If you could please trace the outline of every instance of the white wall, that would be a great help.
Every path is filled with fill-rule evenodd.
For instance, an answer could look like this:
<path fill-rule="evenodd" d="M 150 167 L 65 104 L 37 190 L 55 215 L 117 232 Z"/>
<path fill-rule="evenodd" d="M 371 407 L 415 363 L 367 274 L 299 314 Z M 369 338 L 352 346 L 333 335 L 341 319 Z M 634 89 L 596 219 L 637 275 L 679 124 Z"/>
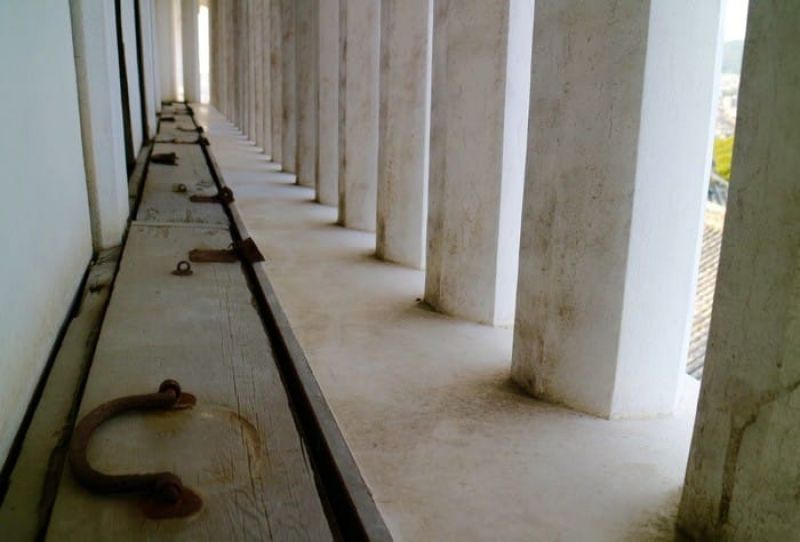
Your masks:
<path fill-rule="evenodd" d="M 0 78 L 0 160 L 0 186 L 3 196 L 0 200 L 0 359 L 0 462 L 5 459 L 57 334 L 91 256 L 91 239 L 81 137 L 69 3 L 16 0 L 5 0 L 0 3 L 0 73 L 7 74 Z"/>

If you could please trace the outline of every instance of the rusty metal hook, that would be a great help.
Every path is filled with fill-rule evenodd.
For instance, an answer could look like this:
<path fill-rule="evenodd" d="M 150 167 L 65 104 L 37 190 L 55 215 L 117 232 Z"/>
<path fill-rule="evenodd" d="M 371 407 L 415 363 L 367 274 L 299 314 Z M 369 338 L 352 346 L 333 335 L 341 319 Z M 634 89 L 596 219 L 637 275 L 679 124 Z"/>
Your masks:
<path fill-rule="evenodd" d="M 173 380 L 166 380 L 160 385 L 157 393 L 123 397 L 106 402 L 97 407 L 84 417 L 77 425 L 70 445 L 68 458 L 72 472 L 79 484 L 94 492 L 106 494 L 119 493 L 145 493 L 146 497 L 141 504 L 145 515 L 151 518 L 165 518 L 184 517 L 198 512 L 202 507 L 202 500 L 195 492 L 183 485 L 179 477 L 171 472 L 113 475 L 103 473 L 96 470 L 89 464 L 86 453 L 89 442 L 94 431 L 103 423 L 113 417 L 131 410 L 167 410 L 187 408 L 196 404 L 194 395 L 182 392 L 178 383 Z"/>
<path fill-rule="evenodd" d="M 172 272 L 173 275 L 180 276 L 189 276 L 193 274 L 192 267 L 190 262 L 186 260 L 182 260 L 177 263 L 176 268 Z"/>

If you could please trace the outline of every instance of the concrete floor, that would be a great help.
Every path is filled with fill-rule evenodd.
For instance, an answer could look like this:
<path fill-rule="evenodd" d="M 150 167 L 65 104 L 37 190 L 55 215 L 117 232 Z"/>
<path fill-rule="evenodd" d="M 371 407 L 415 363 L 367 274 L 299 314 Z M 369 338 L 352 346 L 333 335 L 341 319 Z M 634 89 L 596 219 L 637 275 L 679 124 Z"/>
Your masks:
<path fill-rule="evenodd" d="M 527 398 L 509 382 L 511 331 L 464 322 L 434 313 L 418 303 L 424 287 L 424 273 L 375 260 L 374 235 L 336 227 L 336 209 L 314 204 L 312 190 L 293 185 L 293 176 L 283 173 L 214 110 L 196 105 L 197 120 L 206 126 L 214 153 L 250 231 L 267 259 L 265 266 L 321 386 L 396 540 L 480 540 L 571 541 L 669 540 L 687 458 L 698 385 L 688 376 L 677 416 L 654 420 L 606 421 Z"/>

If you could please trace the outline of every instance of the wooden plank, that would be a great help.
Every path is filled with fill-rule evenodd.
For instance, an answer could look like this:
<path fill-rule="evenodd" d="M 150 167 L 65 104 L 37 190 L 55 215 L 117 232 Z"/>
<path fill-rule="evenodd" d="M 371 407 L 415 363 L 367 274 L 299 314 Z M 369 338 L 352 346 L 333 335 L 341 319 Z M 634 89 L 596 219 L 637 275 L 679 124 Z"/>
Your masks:
<path fill-rule="evenodd" d="M 219 228 L 155 226 L 133 223 L 81 406 L 82 415 L 109 398 L 154 391 L 164 378 L 174 378 L 198 397 L 198 405 L 188 411 L 125 416 L 108 422 L 96 432 L 89 450 L 90 462 L 108 472 L 171 470 L 202 495 L 205 508 L 191 519 L 145 520 L 131 499 L 100 497 L 83 490 L 65 471 L 47 535 L 48 540 L 135 540 L 146 539 L 195 540 L 327 540 L 332 538 L 301 439 L 298 435 L 271 349 L 239 264 L 196 264 L 191 277 L 175 277 L 169 272 L 193 247 L 224 248 L 232 241 L 228 232 Z"/>
<path fill-rule="evenodd" d="M 102 252 L 90 269 L 77 314 L 70 323 L 47 379 L 41 398 L 24 439 L 20 455 L 11 476 L 11 482 L 0 511 L 0 541 L 34 541 L 46 524 L 58 484 L 82 384 L 90 363 L 101 325 L 119 255 L 119 248 Z"/>
<path fill-rule="evenodd" d="M 150 163 L 144 188 L 137 214 L 137 220 L 146 222 L 212 224 L 228 226 L 229 222 L 222 206 L 214 203 L 196 203 L 189 200 L 192 195 L 213 195 L 218 192 L 208 168 L 202 148 L 198 145 L 167 144 L 155 143 L 153 154 L 176 152 L 178 157 L 176 166 Z M 174 192 L 178 184 L 185 184 L 188 192 L 180 193 Z"/>
<path fill-rule="evenodd" d="M 342 499 L 351 501 L 344 505 L 351 508 L 355 518 L 349 520 L 358 525 L 342 525 L 343 529 L 360 528 L 365 539 L 372 541 L 391 541 L 392 537 L 341 431 L 316 379 L 303 349 L 292 328 L 266 272 L 264 264 L 254 264 L 253 273 L 262 301 L 269 316 L 267 325 L 274 343 L 288 359 L 287 369 L 290 374 L 284 376 L 291 391 L 296 404 L 307 411 L 308 423 L 314 426 L 307 434 L 307 438 L 316 440 L 312 445 L 319 446 L 320 459 L 337 479 L 327 481 L 332 490 L 336 484 L 341 484 Z M 233 230 L 239 238 L 251 237 L 235 202 L 228 206 L 233 220 Z M 211 171 L 220 186 L 226 187 L 222 171 L 210 148 L 205 149 Z M 345 503 L 338 502 L 331 505 L 336 509 Z M 348 522 L 342 513 L 338 521 Z"/>

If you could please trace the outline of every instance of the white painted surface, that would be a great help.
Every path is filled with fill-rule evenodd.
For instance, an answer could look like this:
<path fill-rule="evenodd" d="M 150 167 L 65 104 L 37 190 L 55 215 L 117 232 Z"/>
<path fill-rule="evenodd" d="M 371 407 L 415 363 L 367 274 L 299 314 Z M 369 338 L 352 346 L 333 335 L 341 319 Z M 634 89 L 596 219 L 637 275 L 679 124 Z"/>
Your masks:
<path fill-rule="evenodd" d="M 316 197 L 319 203 L 330 206 L 338 206 L 339 150 L 338 146 L 339 130 L 339 29 L 339 0 L 318 0 L 318 64 L 319 92 Z"/>
<path fill-rule="evenodd" d="M 281 25 L 281 0 L 268 0 L 270 4 L 271 26 L 271 50 L 270 54 L 271 70 L 271 94 L 272 114 L 271 118 L 272 132 L 272 160 L 278 163 L 283 163 L 283 137 L 282 133 L 283 127 L 283 88 L 282 49 L 283 45 Z"/>
<path fill-rule="evenodd" d="M 129 102 L 128 106 L 131 130 L 131 149 L 133 158 L 137 156 L 142 146 L 144 131 L 142 113 L 142 99 L 139 82 L 138 53 L 136 34 L 136 27 L 137 23 L 135 12 L 134 0 L 123 0 L 121 4 L 122 33 Z"/>
<path fill-rule="evenodd" d="M 367 231 L 376 231 L 379 121 L 380 47 L 380 4 L 374 0 L 340 0 L 339 23 L 340 27 L 339 135 L 339 223 L 348 228 Z"/>
<path fill-rule="evenodd" d="M 296 59 L 297 93 L 297 181 L 301 186 L 316 187 L 317 107 L 318 92 L 317 57 L 317 6 L 320 0 L 296 0 Z M 330 20 L 323 24 L 333 24 Z M 333 5 L 332 0 L 326 0 Z"/>
<path fill-rule="evenodd" d="M 156 113 L 159 107 L 160 101 L 158 94 L 156 74 L 156 56 L 157 52 L 155 48 L 153 20 L 153 0 L 140 0 L 140 22 L 142 45 L 142 58 L 144 77 L 145 96 L 143 100 L 147 118 L 148 138 L 154 137 L 157 130 L 157 120 Z"/>
<path fill-rule="evenodd" d="M 261 14 L 262 19 L 261 24 L 262 56 L 261 61 L 262 67 L 261 71 L 262 77 L 260 90 L 262 98 L 262 135 L 263 139 L 261 145 L 264 152 L 268 157 L 272 156 L 273 150 L 272 127 L 272 48 L 272 22 L 271 0 L 265 0 L 262 5 Z"/>
<path fill-rule="evenodd" d="M 71 3 L 72 38 L 74 49 L 84 161 L 91 217 L 93 244 L 96 250 L 106 249 L 120 244 L 129 213 L 128 191 L 122 106 L 118 59 L 115 8 L 113 3 L 88 0 L 76 0 Z"/>
<path fill-rule="evenodd" d="M 678 524 L 697 540 L 796 540 L 800 538 L 800 517 L 798 510 L 798 473 L 800 353 L 800 328 L 798 319 L 800 272 L 800 176 L 800 124 L 800 97 L 796 88 L 800 77 L 800 33 L 800 7 L 797 3 L 753 2 L 750 7 L 741 83 L 731 185 L 712 322 L 694 438 Z"/>
<path fill-rule="evenodd" d="M 387 0 L 381 3 L 381 47 L 380 124 L 378 173 L 376 254 L 381 258 L 420 269 L 425 265 L 429 156 L 432 23 L 432 0 Z"/>
<path fill-rule="evenodd" d="M 4 164 L 0 182 L 3 192 L 0 209 L 0 306 L 0 412 L 0 461 L 4 460 L 80 281 L 92 253 L 90 225 L 82 147 L 69 2 L 0 2 L 0 72 L 14 77 L 0 77 L 0 122 L 5 128 L 0 136 L 0 163 Z"/>
<path fill-rule="evenodd" d="M 514 354 L 512 372 L 516 381 L 536 396 L 605 417 L 664 415 L 673 410 L 686 359 L 702 226 L 702 211 L 710 166 L 711 126 L 715 92 L 720 2 L 675 1 L 640 4 L 619 1 L 591 2 L 542 0 L 536 4 L 531 121 Z"/>
<path fill-rule="evenodd" d="M 155 0 L 156 37 L 159 74 L 160 99 L 164 101 L 171 101 L 177 99 L 177 90 L 175 53 L 175 42 L 174 25 L 175 17 L 173 0 Z"/>
<path fill-rule="evenodd" d="M 284 171 L 293 173 L 297 171 L 297 98 L 296 75 L 296 57 L 295 0 L 273 0 L 280 2 L 281 15 L 280 19 L 281 37 L 281 73 L 282 95 L 281 132 L 282 152 L 281 164 Z"/>
<path fill-rule="evenodd" d="M 265 101 L 268 97 L 263 87 L 264 76 L 263 71 L 265 67 L 264 58 L 264 38 L 268 39 L 268 35 L 265 36 L 262 28 L 263 16 L 264 2 L 258 0 L 253 2 L 251 14 L 252 38 L 252 56 L 251 58 L 253 74 L 254 100 L 254 140 L 257 146 L 263 149 L 264 145 L 264 107 Z"/>
<path fill-rule="evenodd" d="M 187 102 L 200 102 L 199 47 L 198 36 L 198 0 L 181 0 L 181 27 L 182 55 L 184 98 Z"/>
<path fill-rule="evenodd" d="M 248 230 L 268 257 L 265 268 L 325 396 L 396 541 L 579 541 L 604 542 L 672 540 L 672 528 L 688 450 L 697 386 L 691 387 L 675 417 L 610 422 L 536 401 L 508 382 L 511 331 L 473 324 L 434 313 L 415 303 L 424 284 L 424 272 L 372 259 L 374 237 L 370 234 L 333 226 L 336 209 L 307 203 L 313 191 L 291 184 L 293 179 L 253 152 L 239 138 L 234 128 L 217 114 L 200 107 L 200 119 L 210 118 L 209 137 L 227 183 L 233 188 Z"/>
<path fill-rule="evenodd" d="M 435 3 L 434 20 L 429 214 L 428 219 L 425 300 L 441 312 L 492 325 L 512 324 L 514 314 L 515 270 L 517 266 L 518 236 L 527 132 L 524 120 L 528 112 L 527 88 L 529 79 L 533 10 L 533 0 L 508 0 L 493 2 L 478 0 L 442 0 Z"/>

